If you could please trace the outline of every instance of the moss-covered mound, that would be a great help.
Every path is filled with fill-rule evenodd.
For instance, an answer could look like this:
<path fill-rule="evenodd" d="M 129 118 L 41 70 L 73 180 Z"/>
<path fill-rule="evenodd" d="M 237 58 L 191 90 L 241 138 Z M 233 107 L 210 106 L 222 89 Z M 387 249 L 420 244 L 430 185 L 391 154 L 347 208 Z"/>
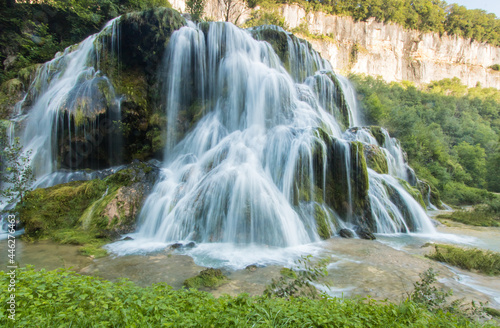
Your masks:
<path fill-rule="evenodd" d="M 197 289 L 203 287 L 213 289 L 219 286 L 227 281 L 227 278 L 225 277 L 220 269 L 209 268 L 200 272 L 197 276 L 189 278 L 184 281 L 184 286 L 188 288 L 193 288 Z"/>
<path fill-rule="evenodd" d="M 379 126 L 370 126 L 370 132 L 377 141 L 377 144 L 378 142 L 379 146 L 383 146 L 385 142 L 385 135 L 383 132 L 381 127 Z"/>
<path fill-rule="evenodd" d="M 324 197 L 323 201 L 327 205 L 343 218 L 364 228 L 374 232 L 374 226 L 371 215 L 371 208 L 368 196 L 369 184 L 367 166 L 365 157 L 363 144 L 359 142 L 347 142 L 330 137 L 323 129 L 317 129 L 317 138 L 323 142 L 316 147 L 313 155 L 315 171 L 314 176 L 316 186 L 323 191 Z M 348 157 L 350 166 L 346 168 L 345 164 Z M 325 175 L 322 170 L 326 164 Z M 326 229 L 323 229 L 323 235 L 326 235 Z M 318 226 L 325 227 L 323 224 Z"/>
<path fill-rule="evenodd" d="M 378 147 L 374 145 L 364 145 L 364 154 L 367 161 L 367 166 L 377 172 L 381 174 L 388 174 L 388 165 L 385 153 Z"/>
<path fill-rule="evenodd" d="M 424 208 L 426 208 L 426 205 L 424 201 L 421 193 L 419 189 L 416 187 L 411 186 L 409 183 L 404 180 L 400 179 L 398 179 L 399 182 L 410 195 Z"/>
<path fill-rule="evenodd" d="M 136 162 L 126 168 L 106 178 L 87 181 L 77 181 L 42 189 L 37 189 L 28 193 L 25 198 L 24 202 L 16 207 L 25 228 L 24 238 L 31 240 L 50 238 L 58 242 L 79 245 L 100 245 L 119 236 L 119 234 L 134 231 L 136 222 L 136 217 L 144 199 L 151 189 L 158 175 L 158 168 L 149 164 Z"/>
<path fill-rule="evenodd" d="M 486 251 L 474 248 L 475 249 L 466 249 L 449 245 L 436 244 L 434 247 L 434 252 L 426 255 L 429 258 L 468 270 L 478 271 L 490 275 L 500 275 L 500 253 L 491 251 Z"/>

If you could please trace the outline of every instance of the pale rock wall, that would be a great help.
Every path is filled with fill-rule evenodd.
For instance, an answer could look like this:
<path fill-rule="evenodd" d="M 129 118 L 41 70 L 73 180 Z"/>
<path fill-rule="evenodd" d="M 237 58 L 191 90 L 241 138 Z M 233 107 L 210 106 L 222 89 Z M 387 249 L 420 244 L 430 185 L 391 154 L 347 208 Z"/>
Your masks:
<path fill-rule="evenodd" d="M 420 84 L 428 83 L 435 80 L 457 77 L 465 84 L 473 88 L 478 82 L 484 87 L 492 87 L 500 89 L 500 72 L 487 68 L 494 64 L 500 64 L 500 48 L 455 36 L 444 35 L 408 30 L 396 24 L 384 24 L 371 19 L 366 22 L 356 22 L 350 17 L 328 15 L 321 12 L 307 12 L 298 5 L 283 5 L 280 11 L 290 29 L 305 23 L 310 33 L 316 35 L 326 35 L 330 38 L 320 39 L 308 39 L 316 50 L 331 63 L 334 71 L 346 75 L 350 73 L 366 74 L 372 76 L 380 76 L 387 82 L 408 80 Z M 205 15 L 216 20 L 221 20 L 223 16 L 218 0 L 207 0 Z M 185 0 L 172 0 L 173 7 L 181 12 L 185 11 Z M 240 24 L 249 14 L 245 14 L 240 19 Z"/>

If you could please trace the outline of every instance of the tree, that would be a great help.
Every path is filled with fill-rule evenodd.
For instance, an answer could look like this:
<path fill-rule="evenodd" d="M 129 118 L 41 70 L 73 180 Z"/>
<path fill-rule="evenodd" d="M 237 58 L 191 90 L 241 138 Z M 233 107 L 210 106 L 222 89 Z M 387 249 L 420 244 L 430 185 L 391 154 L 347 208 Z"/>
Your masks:
<path fill-rule="evenodd" d="M 6 203 L 11 203 L 19 201 L 22 202 L 25 194 L 27 191 L 31 190 L 33 182 L 35 181 L 34 174 L 30 162 L 30 157 L 31 151 L 24 152 L 24 151 L 17 137 L 12 145 L 9 143 L 5 135 L 5 131 L 0 131 L 0 196 L 8 201 Z"/>
<path fill-rule="evenodd" d="M 464 141 L 454 147 L 458 157 L 458 161 L 466 170 L 470 174 L 473 179 L 471 182 L 471 186 L 476 186 L 480 188 L 485 187 L 486 163 L 486 157 L 485 150 L 478 144 L 474 146 Z"/>
<path fill-rule="evenodd" d="M 223 14 L 225 22 L 231 22 L 237 24 L 240 17 L 246 10 L 246 3 L 241 0 L 218 0 L 219 6 Z"/>
<path fill-rule="evenodd" d="M 187 0 L 186 4 L 188 11 L 191 15 L 193 20 L 195 21 L 199 21 L 202 17 L 204 11 L 205 1 L 203 0 Z"/>

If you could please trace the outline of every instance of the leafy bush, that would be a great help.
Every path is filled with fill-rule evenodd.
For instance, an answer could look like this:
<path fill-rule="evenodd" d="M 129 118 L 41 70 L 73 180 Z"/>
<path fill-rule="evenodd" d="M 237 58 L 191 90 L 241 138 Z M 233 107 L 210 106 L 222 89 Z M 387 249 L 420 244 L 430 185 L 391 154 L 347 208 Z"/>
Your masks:
<path fill-rule="evenodd" d="M 320 294 L 316 288 L 311 284 L 328 275 L 326 268 L 328 262 L 325 260 L 321 260 L 316 263 L 312 263 L 312 255 L 302 257 L 296 261 L 296 265 L 294 269 L 285 268 L 281 270 L 281 277 L 277 279 L 273 279 L 271 284 L 266 287 L 264 294 L 268 296 L 274 296 L 288 299 L 295 296 L 305 296 L 311 298 L 318 298 Z"/>
<path fill-rule="evenodd" d="M 414 291 L 409 295 L 409 299 L 414 302 L 423 305 L 431 311 L 442 308 L 447 301 L 447 297 L 452 295 L 452 291 L 445 291 L 443 288 L 439 289 L 432 285 L 437 281 L 436 277 L 437 275 L 435 271 L 431 268 L 424 272 L 419 274 L 421 280 L 414 283 Z"/>
<path fill-rule="evenodd" d="M 438 288 L 433 285 L 437 282 L 437 274 L 431 267 L 426 271 L 419 274 L 421 279 L 414 284 L 414 291 L 410 294 L 408 299 L 423 306 L 432 312 L 443 312 L 454 313 L 457 315 L 472 319 L 483 317 L 485 310 L 482 303 L 477 304 L 477 303 L 473 301 L 469 304 L 463 303 L 464 299 L 458 299 L 450 302 L 449 297 L 453 295 L 452 290 L 446 291 L 442 288 Z"/>
<path fill-rule="evenodd" d="M 16 285 L 16 322 L 8 319 L 7 307 L 3 305 L 0 311 L 0 325 L 4 327 L 156 327 L 164 326 L 181 327 L 361 327 L 474 327 L 480 325 L 457 315 L 440 312 L 431 313 L 419 304 L 409 300 L 398 305 L 390 303 L 371 300 L 324 298 L 314 300 L 303 298 L 292 298 L 288 300 L 281 298 L 253 297 L 243 294 L 236 297 L 225 295 L 216 299 L 211 294 L 194 290 L 173 290 L 169 285 L 159 284 L 143 288 L 125 280 L 115 283 L 100 280 L 94 277 L 80 275 L 64 269 L 52 271 L 36 271 L 32 267 L 17 270 Z M 9 280 L 6 272 L 0 271 L 0 287 L 3 291 L 8 289 Z M 0 302 L 5 305 L 10 295 L 6 292 L 0 294 Z"/>
<path fill-rule="evenodd" d="M 478 249 L 465 249 L 458 247 L 447 245 L 435 244 L 435 252 L 425 255 L 429 258 L 468 270 L 475 270 L 490 275 L 500 275 L 500 254 L 492 251 L 485 251 Z"/>

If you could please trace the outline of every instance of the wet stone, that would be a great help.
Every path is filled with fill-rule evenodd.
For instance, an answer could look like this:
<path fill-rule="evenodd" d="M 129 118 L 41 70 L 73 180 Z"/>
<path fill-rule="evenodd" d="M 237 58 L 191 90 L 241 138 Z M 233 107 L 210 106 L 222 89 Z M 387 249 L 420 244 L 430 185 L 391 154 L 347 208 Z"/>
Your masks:
<path fill-rule="evenodd" d="M 343 238 L 353 238 L 354 236 L 354 234 L 352 230 L 348 229 L 342 229 L 339 231 L 339 235 Z"/>

